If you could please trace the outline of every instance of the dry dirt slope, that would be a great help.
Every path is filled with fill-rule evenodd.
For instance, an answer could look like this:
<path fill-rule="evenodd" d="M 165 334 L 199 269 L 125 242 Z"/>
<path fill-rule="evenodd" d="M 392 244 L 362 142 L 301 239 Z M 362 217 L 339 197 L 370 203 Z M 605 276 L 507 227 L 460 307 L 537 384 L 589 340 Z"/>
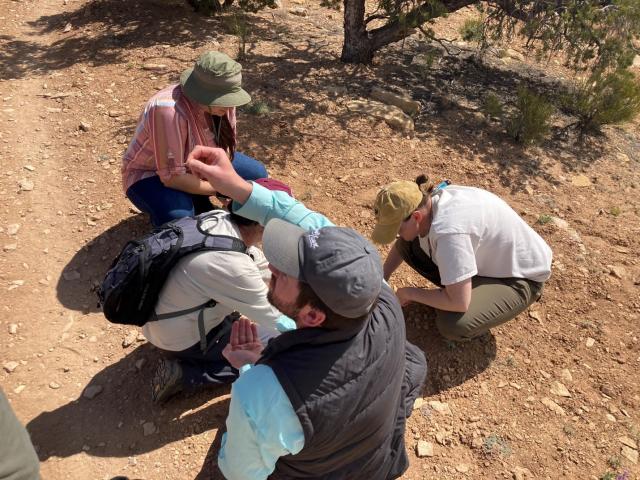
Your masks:
<path fill-rule="evenodd" d="M 392 179 L 408 178 L 425 169 L 457 183 L 484 186 L 502 195 L 533 225 L 543 213 L 565 220 L 535 225 L 555 250 L 554 274 L 541 304 L 489 337 L 463 345 L 450 345 L 437 336 L 426 309 L 407 308 L 408 337 L 426 351 L 431 366 L 424 402 L 410 420 L 406 441 L 412 452 L 420 439 L 433 445 L 433 456 L 413 459 L 405 478 L 548 478 L 584 479 L 615 471 L 639 475 L 634 459 L 640 435 L 638 369 L 640 350 L 638 346 L 640 223 L 638 219 L 638 127 L 607 129 L 606 136 L 583 148 L 558 141 L 525 152 L 512 144 L 493 126 L 484 124 L 458 95 L 497 79 L 508 85 L 522 80 L 509 74 L 521 66 L 511 63 L 487 72 L 467 63 L 455 75 L 437 69 L 426 81 L 406 66 L 419 47 L 412 43 L 387 50 L 388 63 L 366 68 L 345 66 L 339 63 L 340 17 L 307 3 L 308 17 L 289 16 L 286 8 L 253 16 L 256 41 L 245 63 L 247 89 L 275 109 L 269 116 L 239 115 L 243 149 L 268 162 L 273 175 L 287 180 L 310 206 L 366 233 L 373 227 L 369 206 L 377 188 Z M 0 346 L 0 383 L 37 444 L 45 479 L 108 478 L 121 474 L 150 479 L 210 478 L 228 402 L 227 389 L 178 400 L 161 409 L 149 403 L 148 381 L 157 353 L 127 329 L 108 325 L 96 308 L 91 289 L 122 244 L 145 230 L 146 220 L 130 211 L 119 187 L 119 158 L 133 128 L 141 105 L 152 92 L 169 82 L 205 48 L 219 48 L 233 54 L 236 44 L 215 19 L 201 19 L 182 7 L 159 2 L 0 0 L 0 248 L 0 286 L 3 314 Z M 349 115 L 344 102 L 364 95 L 371 85 L 404 86 L 424 105 L 413 136 L 407 139 L 378 122 Z M 406 269 L 393 280 L 397 285 L 425 283 Z M 455 35 L 458 18 L 448 18 L 439 27 L 443 35 Z M 166 64 L 165 72 L 143 70 L 146 63 Z"/>

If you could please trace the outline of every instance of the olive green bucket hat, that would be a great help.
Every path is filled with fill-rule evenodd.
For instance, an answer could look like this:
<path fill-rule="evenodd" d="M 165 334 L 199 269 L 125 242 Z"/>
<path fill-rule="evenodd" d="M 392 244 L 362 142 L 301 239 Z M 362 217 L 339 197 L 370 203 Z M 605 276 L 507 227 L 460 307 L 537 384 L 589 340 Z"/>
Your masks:
<path fill-rule="evenodd" d="M 241 70 L 241 65 L 222 52 L 208 51 L 201 55 L 193 67 L 186 70 L 181 74 L 180 81 L 184 94 L 191 100 L 199 104 L 207 106 L 230 107 L 236 107 L 249 103 L 251 99 L 250 95 L 241 88 L 242 77 Z"/>

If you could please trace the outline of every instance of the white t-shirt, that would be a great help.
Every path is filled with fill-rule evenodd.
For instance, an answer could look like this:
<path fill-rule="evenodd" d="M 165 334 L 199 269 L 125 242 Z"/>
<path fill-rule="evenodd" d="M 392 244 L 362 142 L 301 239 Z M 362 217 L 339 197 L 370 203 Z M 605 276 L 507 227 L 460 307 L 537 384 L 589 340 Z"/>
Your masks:
<path fill-rule="evenodd" d="M 552 251 L 546 243 L 509 205 L 497 196 L 489 192 L 478 188 L 459 186 L 448 186 L 433 197 L 433 217 L 428 235 L 420 238 L 420 245 L 438 267 L 442 285 L 451 285 L 477 275 L 494 278 L 523 278 L 539 282 L 547 281 L 551 272 Z"/>
<path fill-rule="evenodd" d="M 255 247 L 249 247 L 247 251 L 249 255 L 238 252 L 216 252 L 208 251 L 195 253 L 182 258 L 171 272 L 161 291 L 156 307 L 156 314 L 175 312 L 203 304 L 212 298 L 218 302 L 216 307 L 204 310 L 204 329 L 208 332 L 223 321 L 225 317 L 236 310 L 262 326 L 275 329 L 275 323 L 281 313 L 267 301 L 267 283 L 270 277 L 268 263 L 261 250 Z M 142 329 L 147 340 L 159 348 L 171 351 L 182 351 L 199 342 L 200 338 L 197 321 L 198 311 L 182 316 L 163 320 L 147 322 Z M 229 219 L 229 214 L 221 212 L 202 226 L 208 233 L 241 238 L 239 230 Z"/>

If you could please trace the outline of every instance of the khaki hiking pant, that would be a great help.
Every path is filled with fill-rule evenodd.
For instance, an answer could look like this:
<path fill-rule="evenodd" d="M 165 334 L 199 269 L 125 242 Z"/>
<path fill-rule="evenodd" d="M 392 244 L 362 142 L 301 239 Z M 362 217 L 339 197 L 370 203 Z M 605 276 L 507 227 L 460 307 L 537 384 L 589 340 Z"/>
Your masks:
<path fill-rule="evenodd" d="M 452 312 L 435 309 L 437 314 L 436 323 L 438 329 L 443 336 L 451 340 L 463 341 L 482 335 L 492 328 L 502 324 L 516 317 L 542 296 L 543 283 L 521 278 L 495 278 L 476 276 L 472 278 L 472 295 L 469 309 L 465 312 Z M 405 262 L 424 277 L 442 288 L 438 267 L 422 249 L 418 238 L 411 242 L 398 239 L 395 246 Z"/>

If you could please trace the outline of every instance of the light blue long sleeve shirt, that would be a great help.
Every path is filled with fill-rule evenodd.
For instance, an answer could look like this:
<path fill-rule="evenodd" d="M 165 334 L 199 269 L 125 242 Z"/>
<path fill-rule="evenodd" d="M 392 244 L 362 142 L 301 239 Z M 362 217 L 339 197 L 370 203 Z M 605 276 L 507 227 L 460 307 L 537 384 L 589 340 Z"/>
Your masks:
<path fill-rule="evenodd" d="M 299 453 L 304 445 L 304 435 L 302 427 L 288 397 L 279 383 L 272 369 L 265 365 L 246 365 L 240 369 L 240 377 L 233 383 L 229 412 L 226 423 L 227 431 L 222 438 L 222 444 L 218 459 L 219 468 L 228 480 L 264 480 L 274 471 L 277 460 L 282 456 Z M 244 217 L 257 221 L 263 225 L 273 218 L 278 218 L 307 229 L 319 228 L 335 225 L 321 214 L 310 210 L 284 192 L 272 191 L 254 183 L 252 193 L 246 203 L 242 206 L 234 202 L 234 212 Z M 280 331 L 295 329 L 295 323 L 285 315 L 278 319 L 278 327 Z"/>

